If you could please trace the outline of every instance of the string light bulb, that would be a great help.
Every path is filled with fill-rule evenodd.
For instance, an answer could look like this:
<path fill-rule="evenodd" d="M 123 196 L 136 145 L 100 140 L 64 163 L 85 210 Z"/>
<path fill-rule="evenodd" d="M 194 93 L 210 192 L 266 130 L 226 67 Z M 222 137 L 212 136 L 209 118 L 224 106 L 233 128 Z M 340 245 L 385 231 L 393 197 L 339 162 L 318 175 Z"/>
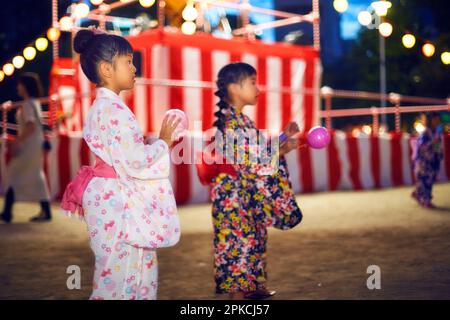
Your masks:
<path fill-rule="evenodd" d="M 194 22 L 190 21 L 185 21 L 182 25 L 181 29 L 184 34 L 191 35 L 195 33 L 196 29 L 196 24 Z"/>
<path fill-rule="evenodd" d="M 344 13 L 348 9 L 349 5 L 347 0 L 334 0 L 333 2 L 333 6 L 336 11 L 340 13 Z"/>
<path fill-rule="evenodd" d="M 441 59 L 442 61 L 445 65 L 449 65 L 450 63 L 450 52 L 443 52 L 441 55 Z"/>
<path fill-rule="evenodd" d="M 139 0 L 140 5 L 145 8 L 148 8 L 154 5 L 155 1 L 156 0 Z"/>
<path fill-rule="evenodd" d="M 36 55 L 36 49 L 33 47 L 26 47 L 23 51 L 23 55 L 25 59 L 30 61 L 34 59 Z"/>
<path fill-rule="evenodd" d="M 405 34 L 402 38 L 402 42 L 405 48 L 409 49 L 413 48 L 416 42 L 416 39 L 414 35 L 410 34 Z"/>
<path fill-rule="evenodd" d="M 48 46 L 48 40 L 45 38 L 44 37 L 40 37 L 35 41 L 35 45 L 37 49 L 37 50 L 41 51 L 41 52 L 46 50 Z"/>
<path fill-rule="evenodd" d="M 393 25 L 387 22 L 384 22 L 379 25 L 379 31 L 382 36 L 386 38 L 390 36 L 391 35 L 393 31 Z"/>
<path fill-rule="evenodd" d="M 364 26 L 368 26 L 372 21 L 372 16 L 370 12 L 366 11 L 361 11 L 358 15 L 358 20 L 360 24 Z"/>
<path fill-rule="evenodd" d="M 430 43 L 427 43 L 423 45 L 422 50 L 423 54 L 428 58 L 432 57 L 435 53 L 435 47 L 434 45 Z"/>
<path fill-rule="evenodd" d="M 6 64 L 2 67 L 4 68 L 2 68 L 5 75 L 10 76 L 14 73 L 14 68 L 13 64 L 9 63 Z"/>
<path fill-rule="evenodd" d="M 20 56 L 17 56 L 12 59 L 12 63 L 16 69 L 21 69 L 24 65 L 25 61 L 24 57 Z"/>
<path fill-rule="evenodd" d="M 197 11 L 193 5 L 193 3 L 188 3 L 184 9 L 182 13 L 182 16 L 185 21 L 193 21 L 198 17 L 198 13 Z"/>
<path fill-rule="evenodd" d="M 59 29 L 55 28 L 51 27 L 53 28 L 49 28 L 47 32 L 47 37 L 51 42 L 58 40 L 60 36 L 60 33 Z"/>

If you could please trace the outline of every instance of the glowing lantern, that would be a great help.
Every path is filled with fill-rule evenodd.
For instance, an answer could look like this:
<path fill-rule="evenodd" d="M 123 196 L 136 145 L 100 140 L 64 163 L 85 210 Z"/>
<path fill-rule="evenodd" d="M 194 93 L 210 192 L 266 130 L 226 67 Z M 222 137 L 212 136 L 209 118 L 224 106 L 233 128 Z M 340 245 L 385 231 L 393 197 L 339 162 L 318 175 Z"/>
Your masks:
<path fill-rule="evenodd" d="M 341 13 L 345 12 L 348 8 L 349 5 L 347 0 L 334 0 L 333 3 L 334 8 L 337 12 Z"/>
<path fill-rule="evenodd" d="M 36 55 L 36 49 L 33 47 L 26 47 L 23 51 L 23 55 L 25 58 L 25 59 L 29 60 L 29 61 L 34 59 Z"/>
<path fill-rule="evenodd" d="M 402 37 L 402 42 L 403 44 L 406 48 L 410 49 L 414 46 L 416 42 L 416 38 L 411 34 L 406 34 Z"/>
<path fill-rule="evenodd" d="M 190 21 L 185 21 L 182 25 L 181 29 L 184 34 L 191 35 L 195 33 L 196 29 L 196 24 L 194 22 Z"/>
<path fill-rule="evenodd" d="M 81 19 L 87 17 L 90 11 L 90 10 L 89 6 L 85 3 L 79 3 L 74 6 L 74 10 L 73 14 L 76 18 Z"/>
<path fill-rule="evenodd" d="M 197 10 L 196 10 L 192 4 L 190 4 L 185 7 L 182 13 L 182 16 L 184 20 L 189 21 L 193 21 L 197 18 L 198 14 Z"/>
<path fill-rule="evenodd" d="M 60 31 L 58 29 L 54 28 L 49 28 L 47 32 L 47 37 L 51 42 L 58 40 L 60 36 Z"/>
<path fill-rule="evenodd" d="M 35 45 L 38 50 L 41 51 L 45 51 L 47 49 L 48 45 L 48 40 L 46 38 L 40 37 L 35 41 Z"/>
<path fill-rule="evenodd" d="M 358 20 L 360 24 L 364 26 L 368 26 L 372 21 L 372 16 L 370 12 L 366 11 L 363 11 L 358 14 Z"/>
<path fill-rule="evenodd" d="M 140 5 L 145 8 L 149 8 L 149 7 L 153 6 L 153 5 L 155 2 L 155 0 L 139 0 Z"/>
<path fill-rule="evenodd" d="M 435 52 L 435 47 L 434 45 L 430 43 L 426 43 L 422 48 L 422 51 L 425 56 L 429 58 L 433 56 Z"/>
<path fill-rule="evenodd" d="M 3 66 L 3 71 L 5 75 L 9 76 L 13 74 L 14 72 L 14 68 L 13 64 L 9 63 L 8 63 Z"/>
<path fill-rule="evenodd" d="M 393 31 L 393 27 L 390 23 L 386 22 L 382 23 L 381 23 L 379 27 L 379 31 L 382 36 L 386 38 L 390 36 L 391 35 Z"/>
<path fill-rule="evenodd" d="M 71 31 L 71 30 L 73 26 L 73 21 L 71 17 L 67 16 L 63 17 L 62 17 L 59 22 L 61 30 L 66 31 Z"/>
<path fill-rule="evenodd" d="M 392 7 L 392 3 L 388 1 L 376 1 L 371 4 L 371 6 L 375 9 L 375 13 L 379 16 L 386 16 L 388 11 L 388 9 Z"/>
<path fill-rule="evenodd" d="M 444 52 L 443 54 L 442 52 L 441 58 L 442 62 L 446 65 L 449 65 L 450 63 L 450 52 Z"/>
<path fill-rule="evenodd" d="M 20 56 L 17 56 L 12 59 L 12 63 L 16 69 L 21 69 L 24 65 L 25 61 L 24 57 Z"/>

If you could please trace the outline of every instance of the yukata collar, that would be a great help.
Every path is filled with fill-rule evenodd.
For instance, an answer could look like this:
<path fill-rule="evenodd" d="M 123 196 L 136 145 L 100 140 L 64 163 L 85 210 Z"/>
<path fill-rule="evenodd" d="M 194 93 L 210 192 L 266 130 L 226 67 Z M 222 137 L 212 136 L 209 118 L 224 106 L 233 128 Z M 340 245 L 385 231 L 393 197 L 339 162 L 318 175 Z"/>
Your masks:
<path fill-rule="evenodd" d="M 230 107 L 228 109 L 231 114 L 236 117 L 238 117 L 242 116 L 243 112 L 242 114 L 242 111 L 238 112 L 237 111 L 235 107 L 236 106 L 230 105 Z"/>
<path fill-rule="evenodd" d="M 98 87 L 96 91 L 96 97 L 99 98 L 107 98 L 117 100 L 123 103 L 123 102 L 119 95 L 116 94 L 116 93 L 109 89 L 105 87 Z"/>

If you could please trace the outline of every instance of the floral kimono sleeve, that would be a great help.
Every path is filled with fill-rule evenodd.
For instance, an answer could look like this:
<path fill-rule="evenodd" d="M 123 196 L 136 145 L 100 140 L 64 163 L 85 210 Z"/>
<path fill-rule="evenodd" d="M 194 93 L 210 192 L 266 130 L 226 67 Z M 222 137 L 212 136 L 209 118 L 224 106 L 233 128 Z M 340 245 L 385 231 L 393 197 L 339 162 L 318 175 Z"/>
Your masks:
<path fill-rule="evenodd" d="M 303 217 L 302 213 L 296 201 L 295 196 L 290 179 L 286 160 L 284 156 L 279 156 L 278 137 L 266 137 L 260 134 L 261 140 L 259 144 L 260 152 L 262 148 L 267 148 L 263 154 L 262 159 L 266 164 L 270 158 L 271 172 L 268 174 L 260 174 L 255 177 L 250 203 L 250 207 L 255 210 L 255 214 L 263 220 L 266 226 L 284 230 L 291 229 L 300 223 Z M 247 126 L 257 130 L 252 120 L 244 116 Z"/>
<path fill-rule="evenodd" d="M 231 150 L 225 153 L 228 159 L 231 155 L 233 157 L 235 169 L 238 173 L 262 176 L 266 176 L 276 173 L 279 167 L 279 158 L 278 148 L 272 148 L 271 144 L 260 135 L 260 131 L 251 124 L 247 122 L 245 126 L 240 125 L 236 118 L 230 117 L 225 120 L 225 135 L 234 133 L 235 141 L 228 146 L 232 150 L 233 154 L 231 154 Z"/>

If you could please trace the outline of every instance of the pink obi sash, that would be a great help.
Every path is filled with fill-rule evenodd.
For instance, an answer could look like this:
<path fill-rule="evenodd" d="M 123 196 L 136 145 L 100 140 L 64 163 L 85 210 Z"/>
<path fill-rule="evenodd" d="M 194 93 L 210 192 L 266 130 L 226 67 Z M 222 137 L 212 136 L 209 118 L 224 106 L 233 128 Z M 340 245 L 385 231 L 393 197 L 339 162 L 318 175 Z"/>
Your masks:
<path fill-rule="evenodd" d="M 80 216 L 84 216 L 84 211 L 82 207 L 82 201 L 84 192 L 91 179 L 94 177 L 111 178 L 117 178 L 117 175 L 113 167 L 104 162 L 100 157 L 96 157 L 96 161 L 94 166 L 82 166 L 79 170 L 76 176 L 73 181 L 68 184 L 65 190 L 61 203 L 61 208 L 66 211 L 69 211 L 73 214 L 77 212 Z"/>

